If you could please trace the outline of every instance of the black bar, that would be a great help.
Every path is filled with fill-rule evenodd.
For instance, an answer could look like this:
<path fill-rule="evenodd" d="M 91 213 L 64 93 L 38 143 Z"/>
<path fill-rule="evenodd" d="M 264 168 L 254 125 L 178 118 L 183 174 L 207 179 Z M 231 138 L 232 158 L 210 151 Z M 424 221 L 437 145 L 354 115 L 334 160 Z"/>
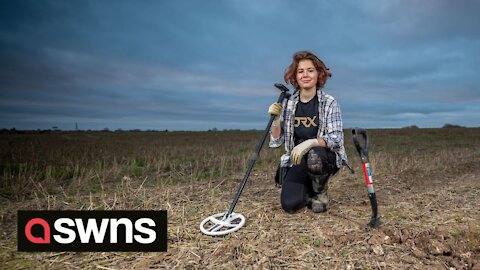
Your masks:
<path fill-rule="evenodd" d="M 84 252 L 109 252 L 113 251 L 148 252 L 167 252 L 167 210 L 154 211 L 150 210 L 140 211 L 133 210 L 89 211 L 68 210 L 56 211 L 39 210 L 35 211 L 19 210 L 17 218 L 17 240 L 18 251 L 39 252 L 63 251 Z M 96 239 L 92 227 L 98 228 L 99 243 Z M 147 219 L 154 223 L 149 224 L 142 222 Z M 112 240 L 111 236 L 117 238 Z"/>
<path fill-rule="evenodd" d="M 378 209 L 377 205 L 376 194 L 374 193 L 368 193 L 372 209 L 372 214 L 370 222 L 366 225 L 369 226 L 371 228 L 377 228 L 381 225 L 381 221 L 378 217 Z"/>

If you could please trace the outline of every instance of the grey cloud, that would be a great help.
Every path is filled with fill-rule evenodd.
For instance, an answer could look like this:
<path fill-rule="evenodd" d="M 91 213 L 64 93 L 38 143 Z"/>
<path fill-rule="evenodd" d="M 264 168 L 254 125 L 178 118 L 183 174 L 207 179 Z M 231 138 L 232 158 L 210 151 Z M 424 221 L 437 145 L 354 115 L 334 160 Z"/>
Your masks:
<path fill-rule="evenodd" d="M 175 1 L 144 1 L 135 4 L 129 1 L 104 2 L 92 1 L 72 2 L 42 1 L 2 2 L 0 10 L 0 105 L 0 127 L 17 121 L 25 126 L 33 125 L 28 116 L 51 123 L 65 117 L 65 123 L 84 118 L 93 126 L 112 124 L 141 127 L 165 126 L 185 129 L 189 124 L 196 129 L 237 125 L 246 128 L 262 128 L 268 117 L 265 113 L 266 107 L 276 99 L 277 93 L 271 84 L 280 81 L 294 51 L 308 49 L 317 53 L 332 69 L 334 75 L 325 89 L 339 100 L 347 123 L 363 123 L 367 125 L 397 127 L 411 124 L 440 125 L 434 118 L 438 117 L 471 126 L 479 126 L 477 105 L 480 97 L 476 68 L 480 61 L 478 1 L 408 1 L 343 2 L 338 3 L 311 1 L 296 3 L 288 1 Z"/>

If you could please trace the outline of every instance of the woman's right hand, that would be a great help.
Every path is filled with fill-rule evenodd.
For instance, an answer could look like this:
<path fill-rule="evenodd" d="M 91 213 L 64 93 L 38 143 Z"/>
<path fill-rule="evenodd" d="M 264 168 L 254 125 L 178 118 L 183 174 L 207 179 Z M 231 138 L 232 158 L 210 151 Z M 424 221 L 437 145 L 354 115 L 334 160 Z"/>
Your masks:
<path fill-rule="evenodd" d="M 274 103 L 270 105 L 268 110 L 268 114 L 272 116 L 276 116 L 276 117 L 280 116 L 282 109 L 282 104 L 280 103 Z"/>

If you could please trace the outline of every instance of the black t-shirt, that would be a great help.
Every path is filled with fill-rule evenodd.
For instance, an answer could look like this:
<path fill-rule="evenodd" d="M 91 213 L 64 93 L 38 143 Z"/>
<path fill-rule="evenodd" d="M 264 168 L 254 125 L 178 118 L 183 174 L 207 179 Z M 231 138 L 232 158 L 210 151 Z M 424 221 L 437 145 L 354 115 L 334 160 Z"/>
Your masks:
<path fill-rule="evenodd" d="M 316 138 L 318 131 L 319 120 L 318 119 L 318 99 L 316 94 L 311 100 L 305 103 L 299 100 L 295 113 L 294 131 L 294 135 L 295 145 L 296 145 L 308 139 Z"/>

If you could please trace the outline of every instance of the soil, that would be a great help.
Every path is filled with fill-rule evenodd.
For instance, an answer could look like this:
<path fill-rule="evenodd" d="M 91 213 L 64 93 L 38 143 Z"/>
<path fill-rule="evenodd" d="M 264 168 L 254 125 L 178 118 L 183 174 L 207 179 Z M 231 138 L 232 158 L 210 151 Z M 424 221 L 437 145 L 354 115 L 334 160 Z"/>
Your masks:
<path fill-rule="evenodd" d="M 169 251 L 159 256 L 150 266 L 180 266 L 184 268 L 239 268 L 338 269 L 480 269 L 480 212 L 479 206 L 480 184 L 478 179 L 479 169 L 472 173 L 458 175 L 455 179 L 427 178 L 416 178 L 397 176 L 385 176 L 375 185 L 382 224 L 378 229 L 369 229 L 365 227 L 371 216 L 370 205 L 362 179 L 349 173 L 345 170 L 332 178 L 330 185 L 330 209 L 325 213 L 315 214 L 306 208 L 294 214 L 284 213 L 279 204 L 280 189 L 275 187 L 272 181 L 273 175 L 266 172 L 258 172 L 252 175 L 235 210 L 247 218 L 247 224 L 240 230 L 222 238 L 218 238 L 202 235 L 197 228 L 202 219 L 210 215 L 227 210 L 237 187 L 235 181 L 212 182 L 202 188 L 192 185 L 178 187 L 178 193 L 183 193 L 186 199 L 173 202 L 187 212 L 179 217 L 177 211 L 172 208 L 169 228 L 170 236 Z M 211 196 L 213 187 L 220 190 L 218 197 Z"/>
<path fill-rule="evenodd" d="M 419 131 L 399 130 L 372 132 L 377 141 L 372 143 L 374 154 L 371 161 L 381 224 L 377 229 L 364 228 L 370 219 L 371 209 L 358 158 L 354 154 L 348 155 L 357 172 L 353 175 L 344 168 L 330 180 L 329 189 L 330 206 L 327 212 L 317 214 L 306 208 L 290 215 L 280 208 L 280 190 L 274 183 L 276 156 L 270 152 L 264 151 L 275 158 L 275 163 L 264 163 L 253 170 L 235 209 L 246 217 L 246 225 L 239 230 L 224 237 L 213 237 L 202 234 L 199 228 L 201 221 L 209 216 L 228 210 L 243 176 L 243 172 L 230 174 L 226 177 L 149 184 L 147 180 L 158 179 L 159 175 L 122 176 L 120 169 L 112 170 L 119 173 L 103 176 L 101 171 L 90 174 L 80 183 L 101 184 L 94 192 L 79 192 L 69 196 L 64 191 L 40 197 L 44 188 L 39 184 L 33 185 L 32 198 L 18 201 L 3 200 L 0 216 L 1 225 L 0 268 L 11 269 L 284 269 L 480 269 L 480 180 L 478 130 L 464 129 L 459 140 L 448 137 L 456 133 L 431 130 Z M 89 210 L 99 209 L 134 210 L 168 210 L 168 251 L 155 253 L 121 252 L 87 252 L 29 253 L 16 251 L 16 213 L 17 209 L 66 209 Z M 446 143 L 459 146 L 447 150 L 443 147 Z M 412 132 L 416 132 L 416 140 L 410 140 Z M 208 135 L 206 141 L 213 141 Z"/>
<path fill-rule="evenodd" d="M 143 202 L 151 209 L 166 209 L 168 213 L 168 251 L 161 253 L 21 253 L 15 251 L 15 235 L 14 226 L 4 231 L 2 263 L 6 269 L 30 268 L 41 269 L 207 269 L 215 268 L 224 269 L 480 269 L 480 182 L 478 178 L 480 170 L 475 171 L 452 178 L 414 178 L 398 175 L 383 177 L 377 181 L 376 190 L 382 224 L 378 229 L 365 228 L 371 216 L 370 205 L 360 171 L 353 175 L 344 169 L 332 178 L 329 186 L 330 206 L 328 212 L 317 214 L 306 208 L 294 214 L 285 213 L 279 204 L 280 189 L 274 186 L 272 172 L 258 171 L 252 174 L 234 211 L 245 215 L 247 221 L 243 228 L 224 237 L 213 237 L 202 234 L 199 229 L 200 222 L 206 217 L 227 210 L 233 198 L 242 175 L 235 175 L 227 179 L 211 181 L 201 185 L 193 183 L 141 189 L 139 194 L 144 193 Z M 101 199 L 106 203 L 121 202 L 121 196 L 105 193 Z"/>

